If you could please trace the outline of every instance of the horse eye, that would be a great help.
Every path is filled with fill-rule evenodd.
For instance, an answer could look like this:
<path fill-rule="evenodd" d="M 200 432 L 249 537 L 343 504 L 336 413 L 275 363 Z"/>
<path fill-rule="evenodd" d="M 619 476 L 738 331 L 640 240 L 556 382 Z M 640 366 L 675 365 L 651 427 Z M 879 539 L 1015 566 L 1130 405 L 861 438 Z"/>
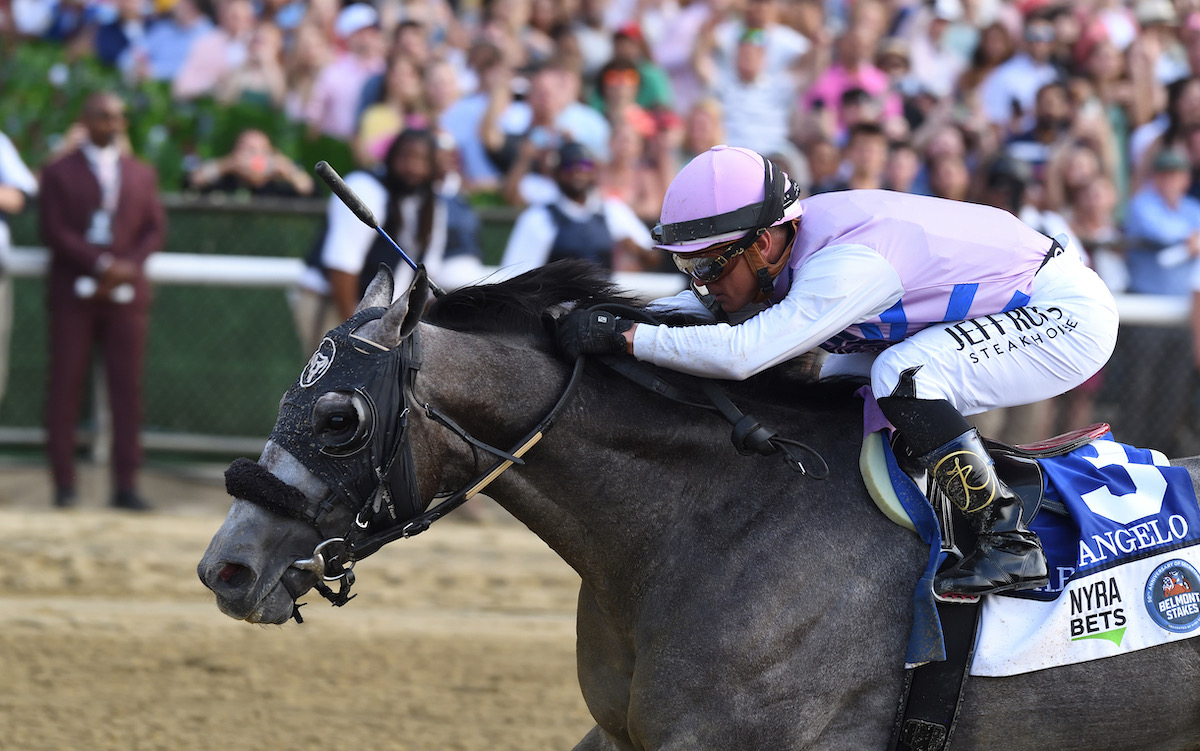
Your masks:
<path fill-rule="evenodd" d="M 370 411 L 360 395 L 341 392 L 331 392 L 319 397 L 313 409 L 313 431 L 314 437 L 327 453 L 343 454 L 355 452 L 364 445 L 371 434 Z"/>

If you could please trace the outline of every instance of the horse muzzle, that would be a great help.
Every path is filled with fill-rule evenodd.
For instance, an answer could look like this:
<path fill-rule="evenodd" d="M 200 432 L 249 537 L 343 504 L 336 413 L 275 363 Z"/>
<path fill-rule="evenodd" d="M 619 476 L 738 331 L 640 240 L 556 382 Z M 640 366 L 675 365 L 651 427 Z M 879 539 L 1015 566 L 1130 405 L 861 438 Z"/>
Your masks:
<path fill-rule="evenodd" d="M 230 617 L 255 623 L 284 623 L 295 614 L 295 601 L 318 583 L 319 578 L 314 572 L 294 567 L 294 562 L 311 556 L 316 545 L 313 531 L 302 523 L 276 518 L 258 519 L 267 513 L 250 503 L 235 501 L 223 525 L 214 536 L 197 568 L 199 579 L 215 594 L 219 609 Z"/>

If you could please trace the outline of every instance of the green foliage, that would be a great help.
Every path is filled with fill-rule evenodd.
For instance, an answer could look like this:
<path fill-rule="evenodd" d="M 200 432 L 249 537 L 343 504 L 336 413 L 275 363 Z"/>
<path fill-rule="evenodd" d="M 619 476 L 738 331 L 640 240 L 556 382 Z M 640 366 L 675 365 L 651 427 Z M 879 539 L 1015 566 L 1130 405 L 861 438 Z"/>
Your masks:
<path fill-rule="evenodd" d="M 169 83 L 152 81 L 129 87 L 118 72 L 89 58 L 67 62 L 62 45 L 38 42 L 23 42 L 0 52 L 0 128 L 11 138 L 27 164 L 37 169 L 77 118 L 85 98 L 92 92 L 106 89 L 115 91 L 126 100 L 131 144 L 135 152 L 157 168 L 164 191 L 171 192 L 181 190 L 188 165 L 194 161 L 222 156 L 230 151 L 239 133 L 248 128 L 263 129 L 274 145 L 306 169 L 323 159 L 344 174 L 355 167 L 351 149 L 345 142 L 325 136 L 309 139 L 302 124 L 294 122 L 281 112 L 259 104 L 243 103 L 222 106 L 209 98 L 179 103 L 172 98 Z"/>

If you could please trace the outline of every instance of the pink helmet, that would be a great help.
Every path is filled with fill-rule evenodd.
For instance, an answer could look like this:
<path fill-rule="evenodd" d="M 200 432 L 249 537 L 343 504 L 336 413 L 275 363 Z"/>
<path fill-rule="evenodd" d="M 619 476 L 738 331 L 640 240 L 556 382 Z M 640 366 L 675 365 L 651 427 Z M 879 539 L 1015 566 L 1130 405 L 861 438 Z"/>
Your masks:
<path fill-rule="evenodd" d="M 793 220 L 801 215 L 800 190 L 783 171 L 754 151 L 744 148 L 718 145 L 692 159 L 675 177 L 665 195 L 660 221 L 653 231 L 655 247 L 676 254 L 696 253 L 711 246 L 745 237 L 757 231 Z"/>

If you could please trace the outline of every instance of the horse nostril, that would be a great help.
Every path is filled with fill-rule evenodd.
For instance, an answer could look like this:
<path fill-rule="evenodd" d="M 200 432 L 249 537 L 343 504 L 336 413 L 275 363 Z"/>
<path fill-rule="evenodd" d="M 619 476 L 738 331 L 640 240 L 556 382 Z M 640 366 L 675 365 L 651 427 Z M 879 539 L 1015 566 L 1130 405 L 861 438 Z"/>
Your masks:
<path fill-rule="evenodd" d="M 236 563 L 228 562 L 217 573 L 217 577 L 223 582 L 231 586 L 231 588 L 237 589 L 248 583 L 248 581 L 253 579 L 253 573 L 245 566 Z"/>

